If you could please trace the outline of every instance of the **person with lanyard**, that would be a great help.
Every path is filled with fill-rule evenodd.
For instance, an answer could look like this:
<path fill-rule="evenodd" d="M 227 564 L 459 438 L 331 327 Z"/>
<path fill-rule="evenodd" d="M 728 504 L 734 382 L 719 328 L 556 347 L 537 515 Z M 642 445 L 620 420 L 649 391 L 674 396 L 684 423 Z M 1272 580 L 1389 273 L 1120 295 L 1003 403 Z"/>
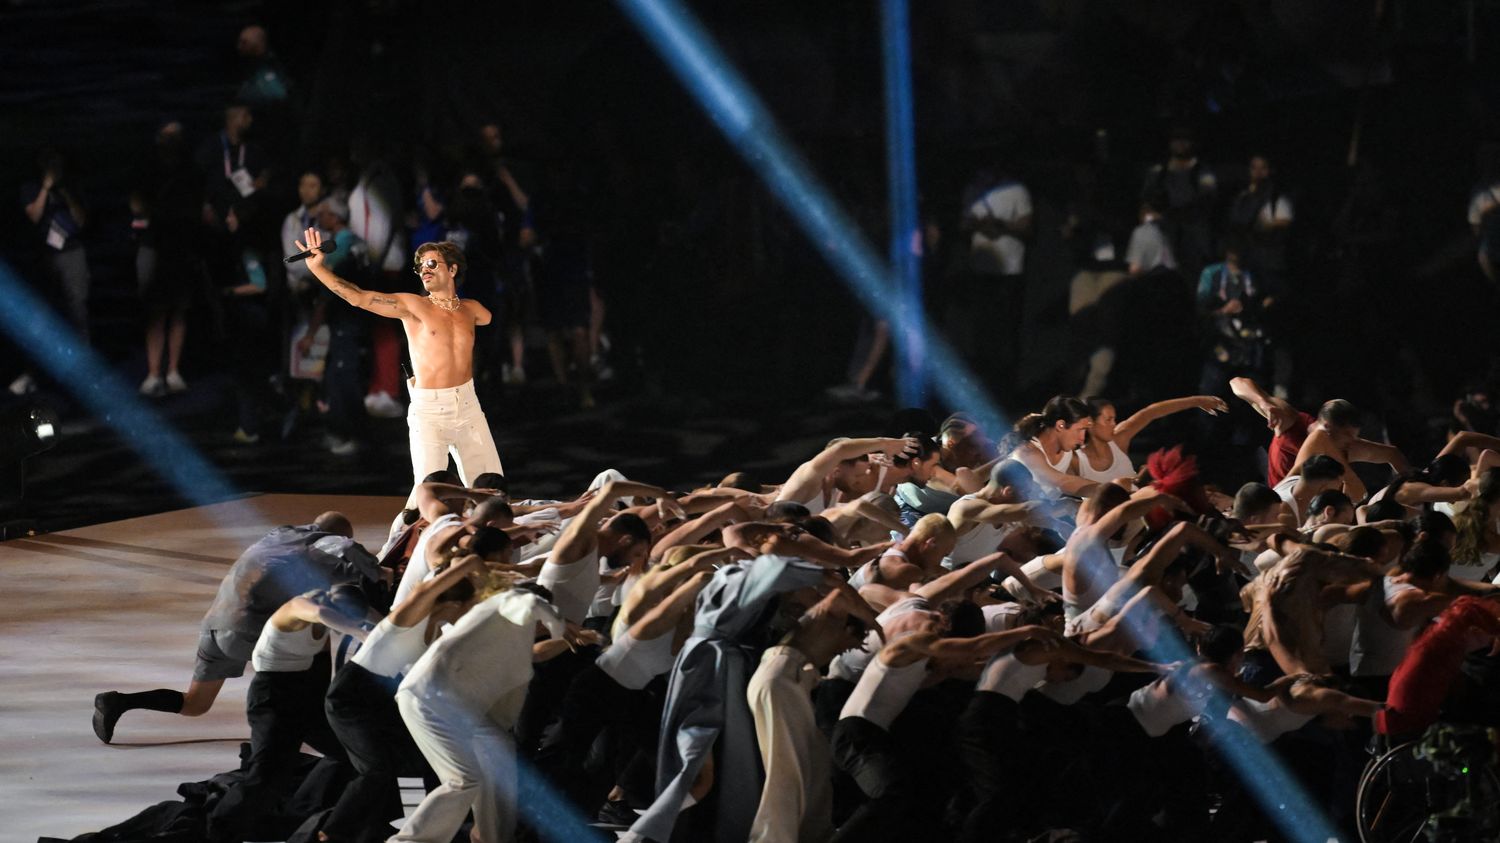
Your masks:
<path fill-rule="evenodd" d="M 415 269 L 428 295 L 401 293 L 386 294 L 367 291 L 336 275 L 325 264 L 322 233 L 310 227 L 295 246 L 310 253 L 306 264 L 316 278 L 335 295 L 354 306 L 380 316 L 402 320 L 415 374 L 408 382 L 412 400 L 407 412 L 414 486 L 434 470 L 445 468 L 451 453 L 461 477 L 466 483 L 482 472 L 504 472 L 488 422 L 475 394 L 472 376 L 475 330 L 491 323 L 491 313 L 479 303 L 458 298 L 455 286 L 464 266 L 463 252 L 452 242 L 426 243 L 415 249 Z"/>

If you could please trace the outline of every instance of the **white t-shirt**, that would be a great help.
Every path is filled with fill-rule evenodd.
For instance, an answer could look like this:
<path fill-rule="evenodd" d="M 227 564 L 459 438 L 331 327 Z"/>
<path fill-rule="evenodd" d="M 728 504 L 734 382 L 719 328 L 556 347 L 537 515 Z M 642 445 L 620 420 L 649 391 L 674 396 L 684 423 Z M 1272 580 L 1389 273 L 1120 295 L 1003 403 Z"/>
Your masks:
<path fill-rule="evenodd" d="M 1258 220 L 1263 224 L 1268 224 L 1279 221 L 1290 222 L 1294 220 L 1294 209 L 1291 200 L 1283 195 L 1278 195 L 1273 201 L 1264 203 L 1258 214 Z"/>
<path fill-rule="evenodd" d="M 537 583 L 551 590 L 554 603 L 563 618 L 576 624 L 583 624 L 600 587 L 599 560 L 597 547 L 576 561 L 565 565 L 555 564 L 549 557 L 538 576 Z"/>
<path fill-rule="evenodd" d="M 1024 269 L 1025 243 L 1011 234 L 1002 234 L 998 239 L 992 239 L 976 230 L 971 237 L 971 265 L 981 273 L 1013 275 L 1020 274 Z M 1016 181 L 1005 181 L 992 188 L 967 209 L 967 216 L 975 220 L 990 218 L 1013 223 L 1032 214 L 1031 198 L 1025 186 Z"/>
<path fill-rule="evenodd" d="M 1159 267 L 1175 269 L 1177 264 L 1166 236 L 1155 222 L 1142 222 L 1133 231 L 1127 248 L 1126 261 L 1132 268 L 1138 268 L 1143 274 Z"/>

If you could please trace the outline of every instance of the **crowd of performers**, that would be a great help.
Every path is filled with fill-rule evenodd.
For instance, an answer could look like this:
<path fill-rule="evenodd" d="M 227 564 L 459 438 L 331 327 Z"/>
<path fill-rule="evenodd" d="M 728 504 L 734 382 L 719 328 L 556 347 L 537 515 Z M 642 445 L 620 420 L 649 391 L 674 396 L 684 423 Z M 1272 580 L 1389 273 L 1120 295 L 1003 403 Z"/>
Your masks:
<path fill-rule="evenodd" d="M 310 840 L 449 842 L 467 826 L 473 842 L 570 838 L 618 829 L 626 840 L 765 841 L 1029 840 L 1067 828 L 1076 840 L 1251 841 L 1278 835 L 1277 808 L 1256 799 L 1230 755 L 1284 766 L 1332 825 L 1347 830 L 1370 735 L 1416 736 L 1440 718 L 1482 720 L 1493 711 L 1490 649 L 1499 648 L 1500 438 L 1460 432 L 1420 470 L 1396 446 L 1360 438 L 1360 412 L 1337 398 L 1308 415 L 1243 378 L 1231 390 L 1267 420 L 1266 474 L 1229 489 L 1205 484 L 1182 447 L 1158 450 L 1137 467 L 1131 442 L 1150 423 L 1176 413 L 1224 413 L 1227 401 L 1207 395 L 1160 401 L 1123 418 L 1111 403 L 1058 396 L 997 439 L 964 413 L 893 438 L 836 438 L 777 485 L 738 471 L 716 485 L 677 493 L 606 471 L 574 500 L 523 500 L 498 473 L 462 479 L 440 471 L 418 486 L 378 553 L 361 548 L 341 514 L 275 530 L 239 557 L 204 619 L 190 688 L 98 695 L 94 731 L 107 743 L 127 710 L 201 714 L 252 663 L 246 709 L 253 739 L 239 776 L 207 817 L 212 841 L 243 841 L 286 788 L 304 741 L 340 768 L 339 784 L 305 830 Z M 403 823 L 397 779 L 424 777 L 427 795 Z"/>

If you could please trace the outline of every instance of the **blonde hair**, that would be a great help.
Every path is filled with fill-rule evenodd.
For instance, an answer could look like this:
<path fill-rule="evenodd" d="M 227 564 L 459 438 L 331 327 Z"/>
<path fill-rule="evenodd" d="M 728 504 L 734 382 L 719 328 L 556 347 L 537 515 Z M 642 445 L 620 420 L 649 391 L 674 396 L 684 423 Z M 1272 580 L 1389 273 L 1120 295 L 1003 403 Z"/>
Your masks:
<path fill-rule="evenodd" d="M 523 579 L 520 575 L 510 571 L 502 571 L 492 570 L 487 572 L 476 588 L 475 603 L 480 602 L 496 594 L 510 590 Z"/>
<path fill-rule="evenodd" d="M 956 531 L 953 525 L 946 516 L 940 513 L 930 513 L 919 519 L 910 532 L 909 539 L 915 542 L 934 540 L 940 544 L 945 542 L 952 543 L 956 541 Z"/>
<path fill-rule="evenodd" d="M 669 548 L 663 556 L 659 567 L 666 569 L 686 562 L 697 554 L 709 551 L 721 549 L 720 546 L 704 544 L 691 544 L 689 545 L 679 545 Z"/>
<path fill-rule="evenodd" d="M 1500 468 L 1489 468 L 1481 475 L 1476 494 L 1468 502 L 1467 506 L 1456 514 L 1454 520 L 1457 536 L 1451 556 L 1455 562 L 1471 564 L 1479 562 L 1486 547 L 1487 534 L 1493 525 L 1492 507 L 1500 497 Z"/>

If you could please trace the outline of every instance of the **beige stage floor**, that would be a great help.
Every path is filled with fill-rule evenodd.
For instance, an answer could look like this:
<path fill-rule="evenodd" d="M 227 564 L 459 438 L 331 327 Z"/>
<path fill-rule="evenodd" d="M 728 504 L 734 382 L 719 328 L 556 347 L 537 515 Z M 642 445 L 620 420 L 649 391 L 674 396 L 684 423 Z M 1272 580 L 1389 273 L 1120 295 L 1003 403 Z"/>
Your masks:
<path fill-rule="evenodd" d="M 322 511 L 336 508 L 352 518 L 358 541 L 378 549 L 402 498 L 263 494 L 235 501 L 0 543 L 0 827 L 3 840 L 31 843 L 41 836 L 67 838 L 113 825 L 158 802 L 175 799 L 178 783 L 199 780 L 237 766 L 237 744 L 248 737 L 243 704 L 249 677 L 228 681 L 211 713 L 195 719 L 152 712 L 131 712 L 120 721 L 113 746 L 101 744 L 91 732 L 92 699 L 99 690 L 185 689 L 193 666 L 198 624 L 228 566 L 247 547 L 277 525 L 310 522 Z"/>

